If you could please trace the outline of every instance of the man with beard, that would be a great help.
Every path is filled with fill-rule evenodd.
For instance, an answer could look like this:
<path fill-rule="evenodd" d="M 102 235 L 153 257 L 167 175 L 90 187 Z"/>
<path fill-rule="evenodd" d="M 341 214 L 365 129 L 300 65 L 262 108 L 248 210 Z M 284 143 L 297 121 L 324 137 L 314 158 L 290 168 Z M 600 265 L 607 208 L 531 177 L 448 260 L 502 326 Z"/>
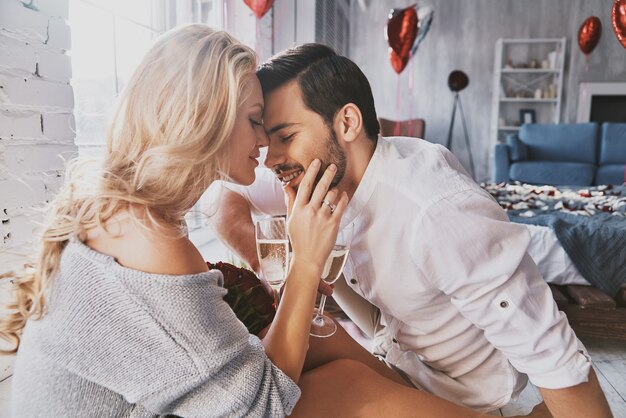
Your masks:
<path fill-rule="evenodd" d="M 527 383 L 527 377 L 538 386 L 550 411 L 557 417 L 602 417 L 611 415 L 586 351 L 551 298 L 551 292 L 527 252 L 530 237 L 524 226 L 511 223 L 499 205 L 469 177 L 455 157 L 446 148 L 413 138 L 380 138 L 372 93 L 366 77 L 354 63 L 322 45 L 308 44 L 288 50 L 264 63 L 257 72 L 265 95 L 264 125 L 270 140 L 265 163 L 282 183 L 288 208 L 292 203 L 299 183 L 310 162 L 317 157 L 326 165 L 337 164 L 334 186 L 323 202 L 331 211 L 343 192 L 351 199 L 339 229 L 354 225 L 354 235 L 344 273 L 348 287 L 380 310 L 381 319 L 393 339 L 384 360 L 405 372 L 415 386 L 450 400 L 484 412 L 501 407 L 519 394 Z M 275 197 L 263 191 L 257 204 L 253 192 L 247 196 L 226 190 L 221 193 L 214 224 L 224 225 L 216 230 L 228 244 L 258 271 L 250 207 L 260 209 Z"/>

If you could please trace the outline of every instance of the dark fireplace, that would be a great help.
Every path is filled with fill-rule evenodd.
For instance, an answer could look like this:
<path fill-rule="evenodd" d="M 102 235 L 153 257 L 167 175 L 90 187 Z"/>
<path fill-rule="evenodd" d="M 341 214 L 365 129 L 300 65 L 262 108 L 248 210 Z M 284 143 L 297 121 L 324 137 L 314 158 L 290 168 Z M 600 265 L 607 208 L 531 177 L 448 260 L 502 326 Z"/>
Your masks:
<path fill-rule="evenodd" d="M 596 94 L 591 97 L 591 107 L 589 120 L 592 122 L 596 122 L 600 123 L 605 122 L 613 122 L 622 123 L 626 122 L 626 95 L 600 95 Z"/>

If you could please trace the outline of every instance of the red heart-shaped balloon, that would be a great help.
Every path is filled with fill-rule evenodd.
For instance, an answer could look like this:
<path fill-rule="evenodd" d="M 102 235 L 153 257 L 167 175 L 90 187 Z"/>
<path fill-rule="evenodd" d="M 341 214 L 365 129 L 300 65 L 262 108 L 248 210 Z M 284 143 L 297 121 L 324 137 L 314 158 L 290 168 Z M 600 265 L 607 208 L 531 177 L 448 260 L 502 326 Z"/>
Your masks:
<path fill-rule="evenodd" d="M 409 57 L 408 55 L 404 57 L 402 57 L 395 52 L 392 48 L 389 48 L 389 58 L 392 66 L 395 71 L 399 74 L 404 70 L 408 63 Z"/>
<path fill-rule="evenodd" d="M 413 45 L 417 35 L 418 21 L 416 5 L 411 6 L 400 10 L 392 9 L 387 22 L 386 31 L 387 39 L 391 50 L 390 57 L 391 63 L 395 71 L 399 73 L 406 67 L 411 51 Z"/>
<path fill-rule="evenodd" d="M 245 4 L 250 8 L 258 19 L 261 19 L 269 10 L 273 6 L 274 0 L 244 0 Z"/>
<path fill-rule="evenodd" d="M 591 16 L 584 21 L 579 30 L 578 37 L 578 43 L 582 52 L 587 55 L 593 51 L 597 45 L 600 39 L 602 31 L 602 24 L 599 18 L 595 16 Z"/>
<path fill-rule="evenodd" d="M 614 4 L 612 8 L 612 24 L 613 28 L 618 40 L 625 49 L 626 47 L 626 0 L 615 0 Z"/>

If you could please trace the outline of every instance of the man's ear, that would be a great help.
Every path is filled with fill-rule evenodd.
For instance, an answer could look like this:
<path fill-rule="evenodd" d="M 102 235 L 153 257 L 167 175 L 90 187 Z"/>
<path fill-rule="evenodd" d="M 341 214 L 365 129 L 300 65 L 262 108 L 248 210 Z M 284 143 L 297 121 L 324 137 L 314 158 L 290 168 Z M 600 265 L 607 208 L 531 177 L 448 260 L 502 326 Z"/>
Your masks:
<path fill-rule="evenodd" d="M 352 103 L 349 103 L 340 108 L 335 117 L 335 126 L 338 137 L 340 139 L 347 142 L 351 142 L 358 138 L 363 128 L 362 115 L 358 106 Z"/>

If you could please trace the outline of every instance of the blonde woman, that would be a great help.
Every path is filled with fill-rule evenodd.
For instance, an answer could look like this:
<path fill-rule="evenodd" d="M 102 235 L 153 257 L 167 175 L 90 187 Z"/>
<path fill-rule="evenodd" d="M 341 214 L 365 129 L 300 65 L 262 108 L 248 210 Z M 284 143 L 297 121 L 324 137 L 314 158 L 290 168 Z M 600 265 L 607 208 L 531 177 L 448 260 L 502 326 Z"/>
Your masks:
<path fill-rule="evenodd" d="M 294 254 L 278 313 L 262 340 L 250 334 L 223 300 L 222 273 L 208 268 L 200 254 L 187 237 L 183 218 L 213 181 L 221 178 L 247 185 L 253 181 L 259 148 L 268 144 L 262 127 L 263 97 L 255 74 L 255 53 L 225 33 L 194 24 L 165 34 L 150 49 L 124 90 L 110 130 L 106 155 L 100 164 L 74 162 L 65 184 L 52 204 L 42 237 L 38 260 L 28 270 L 10 276 L 16 289 L 14 306 L 0 325 L 0 335 L 18 347 L 12 394 L 13 416 L 151 417 L 169 414 L 192 417 L 217 416 L 341 416 L 477 416 L 472 412 L 405 386 L 402 380 L 359 350 L 341 332 L 336 347 L 312 340 L 311 352 L 305 362 L 310 321 L 321 270 L 334 242 L 347 198 L 328 188 L 335 167 L 327 168 L 317 186 L 313 184 L 320 167 L 319 161 L 311 165 L 292 204 L 289 225 Z M 320 202 L 325 198 L 337 204 L 334 212 Z"/>

